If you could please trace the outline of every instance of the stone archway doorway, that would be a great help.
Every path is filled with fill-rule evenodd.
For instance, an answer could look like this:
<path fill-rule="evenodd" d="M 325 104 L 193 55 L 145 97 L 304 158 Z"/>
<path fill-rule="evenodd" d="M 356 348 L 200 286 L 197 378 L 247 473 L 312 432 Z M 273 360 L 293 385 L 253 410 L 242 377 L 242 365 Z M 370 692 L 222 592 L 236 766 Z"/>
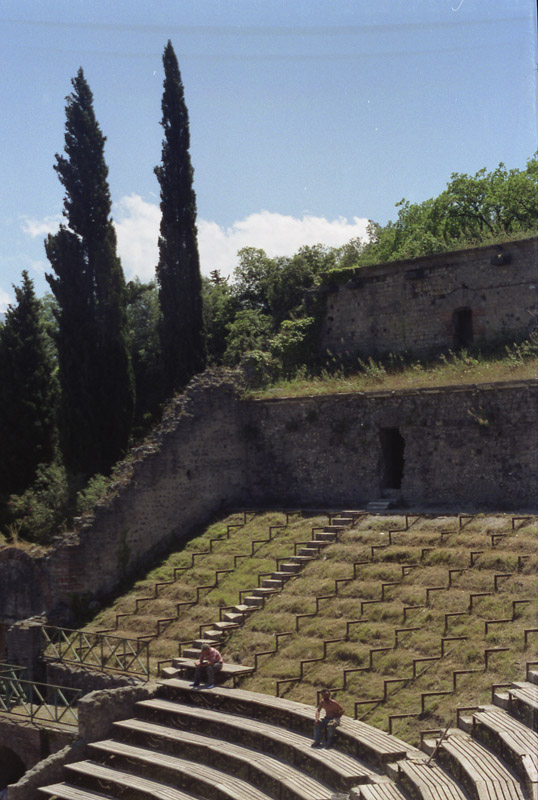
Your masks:
<path fill-rule="evenodd" d="M 25 765 L 16 753 L 8 747 L 0 746 L 0 791 L 5 788 L 8 784 L 16 783 L 23 776 L 26 771 Z"/>

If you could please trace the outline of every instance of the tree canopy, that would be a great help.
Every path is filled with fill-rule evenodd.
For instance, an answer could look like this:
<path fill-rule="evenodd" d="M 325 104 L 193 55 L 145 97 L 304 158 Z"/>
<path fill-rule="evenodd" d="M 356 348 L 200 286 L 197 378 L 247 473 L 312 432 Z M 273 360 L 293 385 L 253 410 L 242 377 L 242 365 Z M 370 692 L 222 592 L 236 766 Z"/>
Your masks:
<path fill-rule="evenodd" d="M 514 235 L 530 235 L 538 230 L 538 161 L 536 155 L 528 161 L 525 169 L 508 169 L 502 163 L 492 171 L 481 169 L 474 175 L 453 172 L 446 189 L 437 196 L 418 203 L 411 203 L 404 199 L 395 205 L 399 210 L 397 220 L 384 226 L 371 222 L 368 241 L 357 259 L 357 265 L 381 263 L 482 244 Z"/>
<path fill-rule="evenodd" d="M 56 444 L 56 414 L 57 388 L 49 346 L 42 322 L 40 303 L 36 297 L 33 284 L 27 272 L 23 270 L 21 287 L 14 286 L 16 304 L 8 307 L 4 322 L 0 327 L 0 439 L 2 443 L 2 457 L 0 461 L 0 490 L 5 493 L 22 491 L 35 479 L 38 465 L 50 462 L 54 456 Z"/>
<path fill-rule="evenodd" d="M 203 328 L 202 287 L 197 241 L 196 214 L 196 201 L 193 185 L 193 170 L 189 153 L 190 137 L 188 113 L 184 98 L 184 90 L 177 59 L 170 40 L 164 50 L 163 63 L 165 76 L 162 103 L 162 126 L 164 130 L 161 165 L 154 169 L 160 185 L 161 215 L 157 277 L 162 318 L 160 328 L 160 336 L 164 370 L 164 385 L 167 393 L 183 388 L 194 374 L 205 369 L 206 357 Z"/>
<path fill-rule="evenodd" d="M 107 179 L 108 171 L 104 158 L 105 139 L 95 118 L 92 93 L 80 68 L 72 83 L 73 91 L 66 101 L 65 155 L 56 155 L 55 169 L 65 190 L 64 213 L 67 223 L 61 225 L 57 234 L 49 236 L 45 243 L 46 252 L 54 273 L 46 276 L 57 302 L 58 333 L 57 337 L 59 372 L 62 394 L 61 437 L 62 449 L 66 463 L 72 470 L 84 473 L 107 472 L 128 447 L 134 405 L 134 385 L 126 339 L 125 284 L 121 264 L 116 252 L 116 234 L 110 217 L 111 201 Z"/>

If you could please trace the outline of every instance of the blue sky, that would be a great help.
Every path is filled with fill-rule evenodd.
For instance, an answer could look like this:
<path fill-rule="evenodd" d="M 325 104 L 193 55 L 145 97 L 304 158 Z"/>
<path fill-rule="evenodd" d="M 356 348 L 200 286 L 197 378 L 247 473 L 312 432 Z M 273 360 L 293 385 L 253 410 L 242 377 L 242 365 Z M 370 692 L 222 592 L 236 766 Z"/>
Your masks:
<path fill-rule="evenodd" d="M 63 150 L 65 97 L 71 90 L 70 81 L 81 65 L 94 95 L 95 114 L 107 139 L 105 152 L 123 266 L 128 278 L 152 279 L 159 219 L 158 186 L 152 169 L 160 160 L 161 137 L 162 51 L 171 38 L 180 64 L 191 123 L 191 155 L 195 172 L 202 271 L 232 271 L 240 246 L 264 247 L 270 255 L 293 254 L 301 244 L 321 242 L 335 246 L 364 233 L 367 218 L 383 223 L 396 216 L 395 203 L 403 197 L 417 202 L 440 193 L 453 172 L 473 173 L 484 166 L 491 170 L 500 162 L 520 169 L 537 149 L 537 33 L 535 0 L 107 0 L 3 0 L 0 10 L 1 109 L 0 155 L 0 311 L 13 296 L 11 287 L 28 268 L 40 295 L 47 290 L 43 237 L 60 224 L 63 191 L 53 169 L 54 154 Z"/>

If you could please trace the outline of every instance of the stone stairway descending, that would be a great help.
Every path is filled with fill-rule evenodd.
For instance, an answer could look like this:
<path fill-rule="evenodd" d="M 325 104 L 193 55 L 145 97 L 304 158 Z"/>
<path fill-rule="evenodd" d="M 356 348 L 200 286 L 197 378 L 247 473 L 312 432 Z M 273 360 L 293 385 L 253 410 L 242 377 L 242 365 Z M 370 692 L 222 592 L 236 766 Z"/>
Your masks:
<path fill-rule="evenodd" d="M 425 738 L 422 751 L 363 722 L 344 717 L 337 732 L 334 749 L 311 749 L 313 707 L 280 698 L 235 689 L 219 688 L 201 692 L 190 689 L 186 681 L 175 679 L 162 681 L 155 697 L 136 703 L 134 717 L 114 722 L 112 736 L 90 744 L 87 758 L 65 766 L 65 781 L 39 788 L 43 795 L 61 800 L 281 800 L 457 800 L 537 800 L 536 765 L 538 733 L 498 706 L 477 707 L 471 716 L 459 716 L 460 729 L 450 730 L 439 740 Z"/>
<path fill-rule="evenodd" d="M 300 549 L 267 578 L 261 579 L 261 585 L 250 590 L 242 601 L 224 613 L 222 619 L 211 624 L 201 638 L 193 641 L 191 647 L 183 647 L 181 654 L 182 658 L 198 658 L 202 646 L 206 644 L 214 646 L 220 643 L 230 631 L 244 624 L 248 616 L 264 605 L 266 599 L 281 591 L 286 582 L 298 574 L 305 565 L 317 557 L 323 548 L 336 541 L 337 535 L 352 525 L 357 516 L 363 512 L 345 512 L 338 517 L 334 517 L 331 524 L 324 527 L 323 531 L 316 531 L 313 535 L 311 541 L 305 542 Z M 171 667 L 162 671 L 166 677 L 174 677 L 174 669 L 178 675 L 181 668 L 180 659 L 174 659 Z"/>

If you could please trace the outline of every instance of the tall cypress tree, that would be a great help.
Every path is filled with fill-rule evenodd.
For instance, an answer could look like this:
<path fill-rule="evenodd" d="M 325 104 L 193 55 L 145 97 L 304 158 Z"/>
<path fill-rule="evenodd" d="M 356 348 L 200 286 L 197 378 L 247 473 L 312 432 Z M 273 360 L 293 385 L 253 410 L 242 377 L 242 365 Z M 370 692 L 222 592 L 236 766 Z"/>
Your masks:
<path fill-rule="evenodd" d="M 34 481 L 37 465 L 51 462 L 55 454 L 56 434 L 56 384 L 53 374 L 53 367 L 42 321 L 40 304 L 35 294 L 33 283 L 25 270 L 22 274 L 22 285 L 14 288 L 17 304 L 8 307 L 4 322 L 0 327 L 0 439 L 1 443 L 0 474 L 0 493 L 17 493 L 23 491 Z"/>
<path fill-rule="evenodd" d="M 104 152 L 105 139 L 95 118 L 92 95 L 81 68 L 72 82 L 73 90 L 66 100 L 65 155 L 57 155 L 54 167 L 65 190 L 64 209 L 67 225 L 61 225 L 58 233 L 49 236 L 45 243 L 46 252 L 55 274 L 46 276 L 58 303 L 58 338 L 59 368 L 62 393 L 62 447 L 66 464 L 74 471 L 89 474 L 107 472 L 128 446 L 134 406 L 134 387 L 126 336 L 126 292 L 122 267 L 116 252 L 116 236 L 110 215 L 111 203 Z"/>
<path fill-rule="evenodd" d="M 188 113 L 185 103 L 183 85 L 175 53 L 170 40 L 164 50 L 163 61 L 165 75 L 162 102 L 162 126 L 165 132 L 162 147 L 162 164 L 154 169 L 160 185 L 161 217 L 157 274 L 161 312 L 160 336 L 164 370 L 164 385 L 167 392 L 182 389 L 194 374 L 204 369 L 206 360 L 202 311 L 202 288 L 197 241 L 196 214 L 196 200 L 193 188 L 193 170 L 189 154 L 190 140 Z"/>

